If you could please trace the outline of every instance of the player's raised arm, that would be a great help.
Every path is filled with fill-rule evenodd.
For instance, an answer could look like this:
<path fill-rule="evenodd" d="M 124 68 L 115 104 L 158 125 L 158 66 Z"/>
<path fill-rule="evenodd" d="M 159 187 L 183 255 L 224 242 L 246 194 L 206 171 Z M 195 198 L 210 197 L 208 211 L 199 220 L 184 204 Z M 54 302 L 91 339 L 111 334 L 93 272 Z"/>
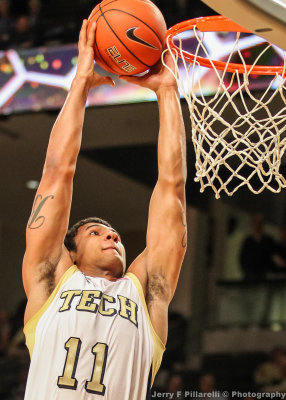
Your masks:
<path fill-rule="evenodd" d="M 26 236 L 26 251 L 23 263 L 23 280 L 25 290 L 28 296 L 34 287 L 55 272 L 56 267 L 62 256 L 64 239 L 68 226 L 72 195 L 72 183 L 81 141 L 86 99 L 90 88 L 104 84 L 113 84 L 111 78 L 101 76 L 94 72 L 93 49 L 95 30 L 95 24 L 91 28 L 87 39 L 87 23 L 85 19 L 81 29 L 78 46 L 79 51 L 77 72 L 66 101 L 55 123 L 50 136 L 42 177 L 34 202 L 30 218 L 27 225 Z"/>
<path fill-rule="evenodd" d="M 161 66 L 160 72 L 150 78 L 156 79 L 157 86 L 154 87 L 158 99 L 160 127 L 158 141 L 158 179 L 150 201 L 147 235 L 147 255 L 148 293 L 154 286 L 162 291 L 156 293 L 169 303 L 173 297 L 186 248 L 187 243 L 186 220 L 185 186 L 187 173 L 186 160 L 186 147 L 185 130 L 182 115 L 179 95 L 175 80 L 169 71 Z M 171 66 L 173 62 L 168 54 L 165 61 Z"/>
<path fill-rule="evenodd" d="M 160 64 L 143 78 L 124 77 L 127 81 L 144 86 L 155 91 L 158 99 L 160 126 L 158 142 L 158 179 L 150 201 L 147 235 L 147 247 L 141 258 L 139 266 L 135 262 L 133 271 L 140 279 L 146 289 L 146 299 L 153 324 L 162 339 L 166 341 L 167 323 L 167 312 L 168 305 L 172 298 L 177 284 L 179 274 L 186 248 L 186 219 L 185 210 L 186 154 L 185 131 L 182 115 L 179 96 L 175 79 L 169 71 Z M 173 62 L 169 54 L 165 60 L 171 68 Z M 144 285 L 144 277 L 141 270 L 146 268 L 146 285 Z"/>

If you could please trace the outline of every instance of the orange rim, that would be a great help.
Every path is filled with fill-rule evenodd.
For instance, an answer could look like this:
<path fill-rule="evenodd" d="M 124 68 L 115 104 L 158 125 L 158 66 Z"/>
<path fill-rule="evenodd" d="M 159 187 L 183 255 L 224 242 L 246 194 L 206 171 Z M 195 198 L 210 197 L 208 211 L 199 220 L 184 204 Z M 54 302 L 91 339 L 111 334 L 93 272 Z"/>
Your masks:
<path fill-rule="evenodd" d="M 212 69 L 214 64 L 218 70 L 226 70 L 229 72 L 233 72 L 237 71 L 240 73 L 245 73 L 245 69 L 252 74 L 265 75 L 274 75 L 278 74 L 282 75 L 286 73 L 284 66 L 278 66 L 246 65 L 235 63 L 228 63 L 226 68 L 226 62 L 213 60 L 198 56 L 186 51 L 182 50 L 174 44 L 173 39 L 175 36 L 182 32 L 196 28 L 202 32 L 237 32 L 252 33 L 252 32 L 235 23 L 226 17 L 219 15 L 206 17 L 196 18 L 181 22 L 170 28 L 166 33 L 166 40 L 172 50 L 177 50 L 179 57 L 193 63 L 194 59 L 201 65 Z"/>

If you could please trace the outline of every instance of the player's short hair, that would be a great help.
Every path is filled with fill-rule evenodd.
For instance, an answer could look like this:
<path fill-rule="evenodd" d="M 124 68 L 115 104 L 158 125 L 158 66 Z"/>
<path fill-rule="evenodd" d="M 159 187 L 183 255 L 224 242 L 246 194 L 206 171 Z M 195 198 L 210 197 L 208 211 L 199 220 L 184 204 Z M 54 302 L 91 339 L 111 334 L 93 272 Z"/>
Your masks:
<path fill-rule="evenodd" d="M 69 251 L 77 251 L 76 242 L 75 243 L 75 238 L 78 232 L 78 229 L 82 226 L 89 223 L 98 223 L 106 226 L 111 228 L 112 226 L 106 221 L 100 218 L 96 217 L 88 217 L 90 218 L 83 219 L 74 224 L 67 232 L 64 241 L 64 243 L 66 247 Z"/>

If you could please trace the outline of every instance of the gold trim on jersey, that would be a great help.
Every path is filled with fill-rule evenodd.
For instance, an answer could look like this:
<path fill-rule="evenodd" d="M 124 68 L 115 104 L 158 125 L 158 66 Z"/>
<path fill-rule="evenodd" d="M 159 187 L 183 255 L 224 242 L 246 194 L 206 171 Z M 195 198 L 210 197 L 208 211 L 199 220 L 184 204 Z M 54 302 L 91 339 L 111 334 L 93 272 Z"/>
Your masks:
<path fill-rule="evenodd" d="M 24 332 L 26 339 L 26 344 L 28 348 L 31 358 L 35 342 L 35 336 L 37 324 L 44 313 L 48 308 L 54 299 L 61 286 L 76 272 L 78 271 L 77 265 L 73 265 L 66 271 L 49 297 L 44 304 L 36 314 L 25 324 L 24 328 Z"/>
<path fill-rule="evenodd" d="M 152 364 L 152 379 L 151 384 L 152 386 L 156 373 L 158 372 L 161 362 L 163 354 L 165 350 L 165 346 L 155 331 L 153 326 L 151 320 L 148 310 L 145 298 L 141 284 L 138 278 L 133 273 L 129 272 L 124 275 L 128 277 L 129 277 L 135 285 L 139 294 L 149 325 L 152 336 L 154 350 Z"/>

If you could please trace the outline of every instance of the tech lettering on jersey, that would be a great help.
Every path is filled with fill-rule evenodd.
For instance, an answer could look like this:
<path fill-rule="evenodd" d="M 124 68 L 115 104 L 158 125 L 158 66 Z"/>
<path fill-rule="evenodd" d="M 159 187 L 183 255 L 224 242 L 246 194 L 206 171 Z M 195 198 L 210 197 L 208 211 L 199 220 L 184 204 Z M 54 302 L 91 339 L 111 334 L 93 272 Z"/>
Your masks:
<path fill-rule="evenodd" d="M 121 317 L 128 320 L 132 323 L 138 328 L 138 305 L 132 300 L 125 297 L 121 295 L 117 295 L 117 299 L 111 296 L 107 295 L 102 292 L 98 290 L 69 290 L 61 293 L 60 299 L 64 299 L 64 301 L 58 312 L 66 312 L 71 310 L 72 304 L 74 298 L 78 297 L 78 301 L 75 309 L 80 312 L 86 312 L 97 313 L 97 312 L 103 316 L 111 317 L 117 314 Z M 116 303 L 119 304 L 119 310 L 111 306 L 115 305 Z M 94 302 L 94 300 L 100 300 L 99 303 Z"/>

